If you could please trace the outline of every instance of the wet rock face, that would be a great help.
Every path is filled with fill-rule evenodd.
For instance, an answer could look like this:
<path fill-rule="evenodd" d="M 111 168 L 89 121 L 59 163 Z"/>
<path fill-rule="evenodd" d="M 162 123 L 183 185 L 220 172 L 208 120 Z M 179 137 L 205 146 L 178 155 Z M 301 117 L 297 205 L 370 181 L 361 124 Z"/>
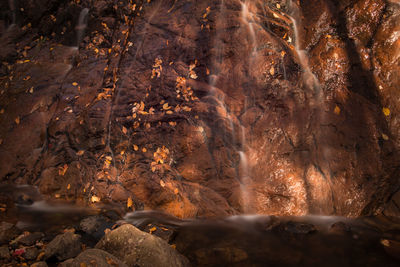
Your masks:
<path fill-rule="evenodd" d="M 101 201 L 119 202 L 130 209 L 160 209 L 181 217 L 226 215 L 244 212 L 300 215 L 310 213 L 354 216 L 379 212 L 394 192 L 399 162 L 396 152 L 399 144 L 396 89 L 398 85 L 398 3 L 382 1 L 301 1 L 300 5 L 284 1 L 241 1 L 235 0 L 191 2 L 182 0 L 126 1 L 57 1 L 43 0 L 38 4 L 34 1 L 17 2 L 20 14 L 15 28 L 6 30 L 9 20 L 6 15 L 1 15 L 2 23 L 0 42 L 4 48 L 0 53 L 3 64 L 0 70 L 0 177 L 3 182 L 37 185 L 42 193 L 50 197 L 81 200 L 85 203 Z M 78 35 L 82 33 L 82 42 L 76 48 Z M 87 16 L 81 11 L 88 7 Z"/>

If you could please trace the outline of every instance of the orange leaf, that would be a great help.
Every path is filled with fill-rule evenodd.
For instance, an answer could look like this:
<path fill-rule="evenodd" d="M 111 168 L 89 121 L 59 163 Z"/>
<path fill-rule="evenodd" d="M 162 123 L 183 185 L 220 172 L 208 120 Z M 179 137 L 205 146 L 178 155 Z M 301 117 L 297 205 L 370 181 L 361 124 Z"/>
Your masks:
<path fill-rule="evenodd" d="M 131 198 L 130 196 L 127 200 L 127 208 L 128 208 L 132 207 L 133 203 L 132 199 Z"/>

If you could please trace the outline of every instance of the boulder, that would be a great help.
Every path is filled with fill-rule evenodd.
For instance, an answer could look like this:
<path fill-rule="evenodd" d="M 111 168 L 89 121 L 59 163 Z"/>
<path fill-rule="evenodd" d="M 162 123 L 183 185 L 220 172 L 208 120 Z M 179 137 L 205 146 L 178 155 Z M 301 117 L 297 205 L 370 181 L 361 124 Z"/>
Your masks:
<path fill-rule="evenodd" d="M 16 226 L 10 223 L 4 222 L 3 221 L 0 225 L 0 244 L 6 244 L 10 242 L 13 238 L 17 236 L 20 231 Z"/>
<path fill-rule="evenodd" d="M 127 267 L 127 265 L 114 256 L 107 252 L 99 249 L 88 249 L 81 253 L 74 259 L 70 259 L 60 264 L 60 267 L 77 267 L 86 266 L 91 266 L 93 265 L 99 267 L 117 266 L 122 267 Z"/>
<path fill-rule="evenodd" d="M 45 259 L 55 258 L 59 261 L 61 261 L 75 257 L 81 252 L 81 236 L 70 232 L 65 233 L 57 236 L 46 246 L 45 251 Z"/>
<path fill-rule="evenodd" d="M 9 249 L 7 246 L 1 246 L 0 249 L 0 260 L 9 260 L 11 257 Z"/>
<path fill-rule="evenodd" d="M 112 254 L 120 259 L 129 266 L 138 266 L 143 267 L 152 266 L 167 267 L 172 266 L 176 267 L 185 266 L 189 266 L 189 262 L 185 257 L 181 255 L 167 243 L 163 240 L 155 236 L 141 231 L 132 225 L 128 224 L 125 224 L 105 235 L 96 246 L 96 248 L 104 250 Z"/>

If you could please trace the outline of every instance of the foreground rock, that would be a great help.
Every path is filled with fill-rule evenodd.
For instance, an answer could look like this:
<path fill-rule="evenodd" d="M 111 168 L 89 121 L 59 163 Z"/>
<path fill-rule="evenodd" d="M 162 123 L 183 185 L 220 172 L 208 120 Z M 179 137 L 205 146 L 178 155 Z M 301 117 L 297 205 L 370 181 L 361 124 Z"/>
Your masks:
<path fill-rule="evenodd" d="M 130 224 L 125 224 L 107 234 L 96 246 L 96 248 L 105 250 L 120 259 L 129 266 L 152 267 L 152 266 L 167 267 L 174 267 L 189 266 L 188 261 L 174 249 L 169 246 L 166 242 L 159 238 L 150 234 L 145 233 Z"/>
<path fill-rule="evenodd" d="M 112 266 L 127 267 L 127 265 L 119 260 L 114 256 L 107 252 L 99 249 L 88 249 L 81 253 L 74 259 L 70 259 L 64 262 L 59 265 L 61 267 L 76 267 L 87 266 L 105 267 Z"/>
<path fill-rule="evenodd" d="M 0 246 L 1 244 L 5 244 L 7 243 L 19 234 L 20 230 L 14 225 L 6 222 L 1 222 L 0 227 Z"/>
<path fill-rule="evenodd" d="M 54 258 L 61 261 L 72 258 L 76 256 L 80 253 L 82 249 L 81 245 L 81 237 L 78 235 L 71 232 L 67 232 L 57 236 L 46 246 L 45 251 L 45 258 L 48 260 Z"/>

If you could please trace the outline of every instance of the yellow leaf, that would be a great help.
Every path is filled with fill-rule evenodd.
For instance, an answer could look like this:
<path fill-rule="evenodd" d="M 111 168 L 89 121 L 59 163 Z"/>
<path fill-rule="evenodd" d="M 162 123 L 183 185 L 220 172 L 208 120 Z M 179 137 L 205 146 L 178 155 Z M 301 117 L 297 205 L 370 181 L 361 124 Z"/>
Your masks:
<path fill-rule="evenodd" d="M 59 175 L 64 176 L 68 168 L 68 165 L 66 164 L 64 164 L 63 167 L 59 168 Z"/>
<path fill-rule="evenodd" d="M 133 203 L 132 199 L 131 198 L 130 196 L 127 200 L 127 208 L 128 208 L 132 207 Z"/>
<path fill-rule="evenodd" d="M 176 187 L 174 190 L 174 194 L 178 194 L 179 192 L 179 191 Z"/>
<path fill-rule="evenodd" d="M 170 248 L 176 249 L 176 245 L 174 244 L 169 245 L 172 247 Z"/>
<path fill-rule="evenodd" d="M 270 71 L 269 71 L 271 76 L 273 76 L 275 74 L 275 70 L 274 67 L 271 67 Z"/>
<path fill-rule="evenodd" d="M 163 108 L 164 110 L 168 110 L 171 109 L 171 108 L 168 103 L 164 103 L 166 104 L 163 104 Z"/>
<path fill-rule="evenodd" d="M 151 234 L 158 229 L 155 227 L 153 227 L 149 229 L 149 233 Z"/>
<path fill-rule="evenodd" d="M 386 239 L 382 239 L 381 242 L 381 244 L 388 247 L 389 245 L 390 247 L 390 243 L 389 240 Z"/>
<path fill-rule="evenodd" d="M 339 107 L 336 105 L 334 109 L 334 113 L 338 115 L 339 115 L 341 111 L 340 107 Z"/>
<path fill-rule="evenodd" d="M 72 85 L 74 86 L 78 86 L 78 83 L 77 82 L 73 82 Z"/>
<path fill-rule="evenodd" d="M 34 91 L 34 87 L 32 87 L 29 89 L 29 93 L 31 93 L 31 95 Z"/>
<path fill-rule="evenodd" d="M 94 195 L 91 197 L 91 202 L 95 203 L 100 201 L 100 198 Z"/>
<path fill-rule="evenodd" d="M 122 132 L 125 134 L 127 134 L 127 128 L 123 126 L 122 128 Z"/>
<path fill-rule="evenodd" d="M 168 114 L 173 114 L 173 111 L 169 110 L 165 113 Z"/>
<path fill-rule="evenodd" d="M 389 116 L 390 114 L 390 109 L 388 108 L 383 108 L 382 110 L 385 116 Z"/>
<path fill-rule="evenodd" d="M 18 117 L 16 119 L 15 117 L 15 122 L 18 126 L 20 123 L 20 118 Z"/>
<path fill-rule="evenodd" d="M 142 152 L 145 153 L 147 152 L 147 149 L 146 148 L 142 148 Z"/>
<path fill-rule="evenodd" d="M 69 183 L 67 186 L 67 190 L 68 190 L 72 187 L 71 186 Z"/>
<path fill-rule="evenodd" d="M 78 156 L 82 156 L 83 155 L 85 151 L 83 150 L 81 150 L 77 152 L 76 155 Z"/>
<path fill-rule="evenodd" d="M 138 149 L 139 149 L 137 145 L 133 145 L 134 151 L 138 151 Z"/>
<path fill-rule="evenodd" d="M 388 135 L 387 135 L 383 133 L 382 134 L 382 138 L 386 141 L 390 140 L 389 139 Z"/>
<path fill-rule="evenodd" d="M 161 187 L 165 187 L 165 182 L 162 180 L 160 180 L 160 183 Z"/>

